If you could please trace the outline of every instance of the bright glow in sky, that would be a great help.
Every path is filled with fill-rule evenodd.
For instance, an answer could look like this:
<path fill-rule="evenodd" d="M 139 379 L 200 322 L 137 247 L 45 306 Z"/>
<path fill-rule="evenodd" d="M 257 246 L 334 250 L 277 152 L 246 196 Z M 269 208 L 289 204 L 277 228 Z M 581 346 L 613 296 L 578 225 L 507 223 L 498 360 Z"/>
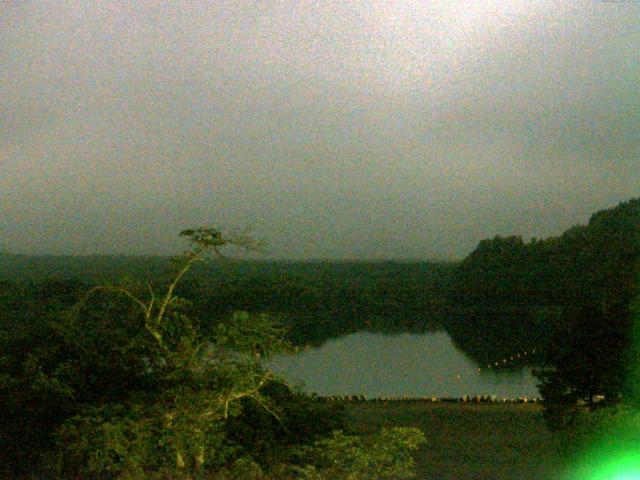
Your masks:
<path fill-rule="evenodd" d="M 212 222 L 251 229 L 270 244 L 270 256 L 296 258 L 461 258 L 483 238 L 501 234 L 545 237 L 587 220 L 590 213 L 640 194 L 640 4 L 634 2 L 550 1 L 304 1 L 282 0 L 271 2 L 0 2 L 0 171 L 0 247 L 27 253 L 165 253 L 176 249 L 176 232 L 186 227 Z"/>

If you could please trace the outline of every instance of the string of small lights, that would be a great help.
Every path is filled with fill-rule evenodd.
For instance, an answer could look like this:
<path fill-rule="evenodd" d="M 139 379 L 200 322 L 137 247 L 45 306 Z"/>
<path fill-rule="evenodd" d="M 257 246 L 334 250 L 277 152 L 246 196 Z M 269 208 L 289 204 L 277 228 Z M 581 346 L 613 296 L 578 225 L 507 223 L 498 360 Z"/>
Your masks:
<path fill-rule="evenodd" d="M 441 402 L 460 402 L 465 403 L 469 402 L 482 403 L 536 403 L 541 400 L 535 397 L 499 398 L 495 395 L 464 395 L 461 397 L 437 397 L 433 396 L 417 397 L 410 397 L 406 396 L 394 397 L 367 398 L 363 395 L 338 395 L 336 396 L 317 397 L 327 401 L 349 401 L 353 402 L 366 401 L 377 401 L 381 402 L 398 401 Z M 517 363 L 527 358 L 529 358 L 537 352 L 535 348 L 520 351 L 499 359 L 486 365 L 485 367 L 478 367 L 473 370 L 469 370 L 455 374 L 456 380 L 461 380 L 466 377 L 478 375 L 488 371 L 501 369 Z M 444 375 L 435 375 L 439 380 L 443 381 L 447 380 Z"/>

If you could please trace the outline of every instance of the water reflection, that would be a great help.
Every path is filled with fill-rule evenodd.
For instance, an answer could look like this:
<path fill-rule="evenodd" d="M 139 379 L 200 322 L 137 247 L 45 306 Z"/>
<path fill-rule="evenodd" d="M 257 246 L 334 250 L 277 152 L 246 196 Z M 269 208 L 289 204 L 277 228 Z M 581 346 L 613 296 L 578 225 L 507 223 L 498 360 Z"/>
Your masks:
<path fill-rule="evenodd" d="M 312 348 L 294 355 L 275 357 L 270 364 L 271 369 L 294 384 L 302 384 L 305 391 L 325 395 L 341 395 L 362 394 L 368 397 L 422 397 L 426 396 L 457 397 L 464 395 L 494 395 L 502 397 L 538 396 L 537 381 L 528 368 L 512 372 L 478 371 L 478 366 L 454 346 L 448 334 L 444 332 L 389 335 L 362 332 L 329 341 L 318 348 Z"/>

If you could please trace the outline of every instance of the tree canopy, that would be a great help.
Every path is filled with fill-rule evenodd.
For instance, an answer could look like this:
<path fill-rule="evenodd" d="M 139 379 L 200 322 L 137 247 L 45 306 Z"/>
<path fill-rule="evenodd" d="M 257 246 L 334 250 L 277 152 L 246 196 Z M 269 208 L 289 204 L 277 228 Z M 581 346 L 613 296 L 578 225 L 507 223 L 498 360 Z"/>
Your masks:
<path fill-rule="evenodd" d="M 87 290 L 76 284 L 47 283 L 35 298 L 28 287 L 6 284 L 1 295 L 0 393 L 3 403 L 0 413 L 0 466 L 3 475 L 42 478 L 194 478 L 332 478 L 355 478 L 359 471 L 378 472 L 369 478 L 411 478 L 413 465 L 410 454 L 425 438 L 416 429 L 398 429 L 360 438 L 345 433 L 340 409 L 314 400 L 294 390 L 266 369 L 264 360 L 289 348 L 283 328 L 265 314 L 235 311 L 203 326 L 195 316 L 192 302 L 176 294 L 181 281 L 194 265 L 205 260 L 208 254 L 221 255 L 220 248 L 231 246 L 252 250 L 261 247 L 249 234 L 227 235 L 219 229 L 199 228 L 182 231 L 193 246 L 173 263 L 172 273 L 161 285 L 134 280 L 95 286 Z M 344 441 L 355 446 L 347 452 L 340 449 Z M 333 454 L 338 464 L 325 464 Z"/>
<path fill-rule="evenodd" d="M 630 305 L 636 293 L 640 259 L 640 198 L 594 214 L 587 225 L 573 227 L 558 237 L 525 242 L 519 237 L 497 237 L 482 242 L 460 265 L 451 289 L 451 302 L 466 308 L 464 316 L 451 324 L 452 337 L 468 344 L 474 337 L 473 332 L 481 331 L 492 340 L 482 344 L 499 350 L 502 345 L 513 343 L 538 350 L 537 360 L 540 366 L 541 389 L 551 426 L 560 426 L 570 419 L 570 414 L 583 400 L 590 404 L 595 396 L 604 396 L 607 402 L 617 403 L 623 394 L 629 359 L 626 355 L 631 332 Z M 477 347 L 477 356 L 482 357 L 483 353 Z"/>

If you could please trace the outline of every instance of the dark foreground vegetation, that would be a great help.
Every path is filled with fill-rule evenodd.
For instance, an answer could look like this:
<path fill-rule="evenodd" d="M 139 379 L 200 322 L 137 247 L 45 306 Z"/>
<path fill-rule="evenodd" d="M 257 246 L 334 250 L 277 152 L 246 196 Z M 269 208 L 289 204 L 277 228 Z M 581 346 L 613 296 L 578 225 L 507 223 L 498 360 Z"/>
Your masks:
<path fill-rule="evenodd" d="M 518 237 L 498 237 L 484 241 L 459 264 L 418 263 L 232 262 L 199 263 L 200 255 L 230 244 L 253 248 L 247 237 L 223 239 L 213 229 L 183 231 L 195 247 L 175 264 L 163 257 L 35 257 L 1 254 L 0 263 L 0 475 L 9 478 L 349 478 L 408 478 L 413 470 L 411 453 L 427 438 L 417 457 L 420 478 L 545 478 L 533 465 L 510 468 L 521 450 L 543 453 L 555 440 L 541 427 L 539 410 L 487 407 L 392 407 L 364 406 L 350 410 L 348 419 L 339 407 L 312 401 L 263 369 L 262 360 L 293 345 L 319 344 L 328 339 L 360 330 L 385 332 L 420 331 L 444 328 L 462 350 L 484 367 L 517 351 L 537 351 L 520 362 L 539 368 L 546 424 L 553 430 L 587 432 L 593 424 L 584 415 L 625 418 L 626 407 L 640 405 L 638 365 L 633 319 L 640 316 L 637 281 L 640 263 L 640 199 L 594 214 L 587 225 L 574 227 L 558 237 L 527 242 Z M 369 427 L 393 425 L 420 429 L 374 430 Z"/>
<path fill-rule="evenodd" d="M 198 307 L 176 293 L 184 276 L 210 252 L 229 245 L 252 249 L 256 243 L 248 236 L 224 236 L 215 229 L 195 229 L 182 232 L 195 246 L 173 264 L 173 272 L 162 284 L 131 282 L 99 285 L 83 292 L 64 282 L 48 282 L 35 287 L 5 284 L 0 299 L 0 367 L 0 474 L 4 478 L 45 479 L 264 479 L 343 479 L 356 478 L 391 479 L 413 477 L 413 451 L 425 440 L 421 431 L 414 428 L 383 429 L 371 435 L 357 436 L 345 432 L 342 411 L 291 390 L 286 383 L 264 368 L 262 361 L 289 348 L 282 329 L 267 315 L 238 311 L 218 317 L 197 318 Z"/>

